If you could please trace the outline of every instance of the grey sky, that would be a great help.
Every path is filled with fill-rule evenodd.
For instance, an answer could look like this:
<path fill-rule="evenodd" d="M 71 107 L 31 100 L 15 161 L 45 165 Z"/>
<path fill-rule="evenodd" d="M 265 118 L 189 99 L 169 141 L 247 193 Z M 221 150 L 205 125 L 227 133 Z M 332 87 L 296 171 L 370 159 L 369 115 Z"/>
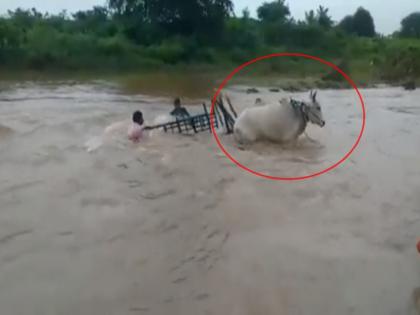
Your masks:
<path fill-rule="evenodd" d="M 399 28 L 401 19 L 412 12 L 416 11 L 420 11 L 420 0 L 401 0 L 397 1 L 383 0 L 289 0 L 288 2 L 294 17 L 298 19 L 303 19 L 305 11 L 313 9 L 321 5 L 328 7 L 334 20 L 339 20 L 349 13 L 353 13 L 359 6 L 363 6 L 370 11 L 374 18 L 378 31 L 385 34 L 391 33 Z M 103 4 L 105 0 L 4 0 L 0 0 L 0 13 L 5 13 L 9 9 L 14 9 L 18 7 L 27 8 L 35 7 L 40 11 L 47 11 L 56 13 L 65 9 L 71 12 L 73 11 L 91 8 L 92 6 Z M 249 7 L 254 16 L 257 7 L 265 1 L 261 0 L 233 0 L 235 6 L 236 12 L 240 13 L 244 7 Z"/>

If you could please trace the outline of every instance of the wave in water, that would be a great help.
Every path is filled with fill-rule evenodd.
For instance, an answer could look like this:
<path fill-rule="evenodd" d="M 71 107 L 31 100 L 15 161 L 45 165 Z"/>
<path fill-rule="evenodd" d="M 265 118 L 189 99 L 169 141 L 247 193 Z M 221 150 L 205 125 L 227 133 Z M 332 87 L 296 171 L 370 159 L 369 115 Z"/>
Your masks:
<path fill-rule="evenodd" d="M 174 121 L 174 119 L 171 115 L 167 114 L 160 114 L 162 115 L 158 115 L 153 121 L 153 125 L 158 125 L 168 123 L 172 121 Z"/>

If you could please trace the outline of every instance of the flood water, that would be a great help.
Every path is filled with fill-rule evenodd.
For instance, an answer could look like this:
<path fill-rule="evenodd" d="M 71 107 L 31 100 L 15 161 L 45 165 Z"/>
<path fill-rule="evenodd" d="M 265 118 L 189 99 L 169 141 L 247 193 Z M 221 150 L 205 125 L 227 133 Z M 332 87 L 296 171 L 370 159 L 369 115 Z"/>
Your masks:
<path fill-rule="evenodd" d="M 363 89 L 367 110 L 366 132 L 358 148 L 347 161 L 331 172 L 315 179 L 297 182 L 275 182 L 256 177 L 238 168 L 221 153 L 210 133 L 188 136 L 155 133 L 142 143 L 135 145 L 126 140 L 126 123 L 134 110 L 141 109 L 149 123 L 170 110 L 169 92 L 136 94 L 109 82 L 79 83 L 58 82 L 44 83 L 2 83 L 0 93 L 0 305 L 2 314 L 54 315 L 59 314 L 178 314 L 182 315 L 215 314 L 249 315 L 260 314 L 367 314 L 416 314 L 413 293 L 420 284 L 420 258 L 415 248 L 420 228 L 420 91 L 406 92 L 398 88 Z M 327 124 L 324 129 L 311 126 L 308 133 L 315 143 L 303 137 L 295 149 L 262 143 L 241 151 L 230 136 L 220 135 L 221 141 L 232 155 L 246 166 L 269 175 L 286 177 L 303 176 L 319 171 L 335 163 L 349 151 L 361 128 L 361 109 L 353 90 L 327 90 L 318 92 Z M 257 95 L 246 95 L 244 87 L 232 86 L 228 92 L 239 111 L 253 104 Z M 271 93 L 262 88 L 258 97 L 273 101 L 288 96 L 305 99 L 307 94 Z M 204 100 L 199 95 L 190 95 L 186 103 L 200 105 Z M 109 133 L 103 134 L 108 126 L 123 126 Z M 188 106 L 190 112 L 201 112 L 201 106 Z"/>

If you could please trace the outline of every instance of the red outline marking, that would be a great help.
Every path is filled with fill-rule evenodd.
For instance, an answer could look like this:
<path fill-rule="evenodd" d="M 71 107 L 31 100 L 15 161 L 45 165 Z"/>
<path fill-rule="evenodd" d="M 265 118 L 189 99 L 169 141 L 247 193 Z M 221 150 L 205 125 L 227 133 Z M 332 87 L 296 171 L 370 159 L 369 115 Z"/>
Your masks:
<path fill-rule="evenodd" d="M 211 115 L 211 125 L 212 133 L 219 147 L 222 151 L 234 164 L 250 173 L 263 178 L 280 181 L 296 181 L 310 179 L 324 174 L 334 169 L 347 160 L 354 152 L 360 143 L 365 130 L 366 120 L 366 112 L 363 98 L 354 81 L 342 70 L 334 64 L 318 57 L 313 56 L 301 53 L 275 53 L 268 55 L 259 57 L 245 63 L 237 68 L 227 76 L 219 87 L 212 100 L 212 104 L 210 113 Z M 314 60 L 322 63 L 332 68 L 341 74 L 346 79 L 356 92 L 359 98 L 363 113 L 362 120 L 362 127 L 356 141 L 348 153 L 336 163 L 329 167 L 319 172 L 305 176 L 297 177 L 279 177 L 267 175 L 253 170 L 241 164 L 229 154 L 222 144 L 218 136 L 214 127 L 214 109 L 217 98 L 228 82 L 241 70 L 250 65 L 259 61 L 276 57 L 285 57 L 283 56 L 294 57 L 301 57 Z"/>

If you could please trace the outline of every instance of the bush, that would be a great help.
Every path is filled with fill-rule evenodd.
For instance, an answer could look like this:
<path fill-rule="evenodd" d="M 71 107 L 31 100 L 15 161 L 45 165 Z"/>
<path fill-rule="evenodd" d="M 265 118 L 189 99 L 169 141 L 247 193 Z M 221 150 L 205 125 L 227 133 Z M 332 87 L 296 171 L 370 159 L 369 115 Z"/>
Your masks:
<path fill-rule="evenodd" d="M 384 57 L 382 62 L 380 65 L 380 70 L 381 78 L 391 81 L 400 81 L 409 78 L 420 78 L 420 60 L 418 57 L 420 54 L 420 42 L 415 40 L 394 40 L 389 42 L 384 53 Z"/>
<path fill-rule="evenodd" d="M 98 51 L 101 55 L 110 56 L 122 56 L 126 55 L 131 51 L 133 50 L 133 46 L 126 38 L 121 35 L 115 35 L 117 36 L 103 38 L 99 39 L 98 44 Z"/>
<path fill-rule="evenodd" d="M 241 18 L 243 19 L 232 18 L 228 23 L 226 28 L 225 43 L 226 47 L 233 48 L 237 48 L 249 51 L 255 52 L 257 48 L 261 45 L 260 37 L 257 31 L 259 27 L 248 19 Z"/>
<path fill-rule="evenodd" d="M 172 40 L 161 42 L 163 43 L 159 45 L 155 45 L 151 46 L 146 49 L 148 57 L 161 60 L 165 63 L 174 64 L 180 62 L 184 62 L 188 60 L 188 53 L 185 48 L 185 47 L 182 43 Z"/>

